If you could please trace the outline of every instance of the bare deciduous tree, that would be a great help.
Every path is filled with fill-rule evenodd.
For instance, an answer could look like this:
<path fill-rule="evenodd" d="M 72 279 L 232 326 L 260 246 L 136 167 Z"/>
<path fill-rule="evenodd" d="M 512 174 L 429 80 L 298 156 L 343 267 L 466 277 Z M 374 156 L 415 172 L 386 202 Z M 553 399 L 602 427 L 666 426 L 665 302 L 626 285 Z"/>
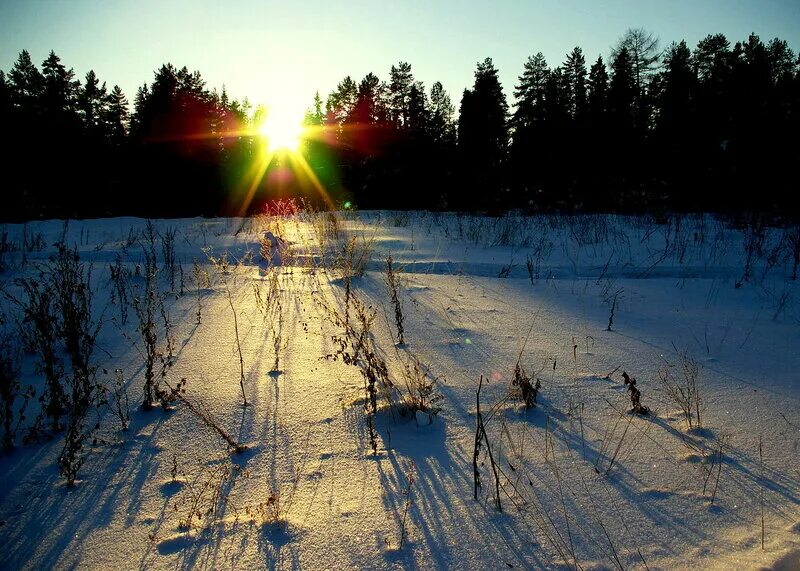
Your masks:
<path fill-rule="evenodd" d="M 657 69 L 661 54 L 659 47 L 659 39 L 642 28 L 628 29 L 612 50 L 612 60 L 623 49 L 627 49 L 631 57 L 638 102 L 642 94 L 644 80 L 650 77 Z"/>

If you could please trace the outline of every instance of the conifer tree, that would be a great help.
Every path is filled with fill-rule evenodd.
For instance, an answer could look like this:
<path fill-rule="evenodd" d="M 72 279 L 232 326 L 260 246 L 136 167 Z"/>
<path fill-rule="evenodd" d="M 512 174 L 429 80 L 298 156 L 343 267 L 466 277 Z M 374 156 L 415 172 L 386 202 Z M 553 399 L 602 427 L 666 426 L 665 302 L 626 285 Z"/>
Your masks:
<path fill-rule="evenodd" d="M 28 50 L 23 50 L 19 55 L 9 74 L 9 82 L 13 104 L 26 112 L 33 112 L 39 108 L 44 86 L 44 78 L 41 73 L 32 61 Z"/>
<path fill-rule="evenodd" d="M 329 95 L 326 102 L 326 123 L 339 129 L 345 123 L 350 116 L 355 106 L 358 93 L 358 87 L 350 76 L 346 76 Z"/>
<path fill-rule="evenodd" d="M 609 77 L 606 66 L 601 55 L 596 62 L 591 66 L 587 83 L 587 112 L 596 121 L 606 113 L 608 104 L 608 87 Z"/>
<path fill-rule="evenodd" d="M 390 71 L 389 94 L 390 117 L 395 127 L 408 127 L 409 115 L 409 109 L 411 90 L 414 83 L 414 78 L 409 63 L 400 61 L 397 66 L 393 65 Z"/>
<path fill-rule="evenodd" d="M 408 128 L 417 132 L 427 134 L 428 124 L 430 112 L 429 109 L 429 104 L 424 86 L 421 82 L 417 81 L 412 85 L 409 93 L 408 110 Z"/>
<path fill-rule="evenodd" d="M 446 145 L 455 143 L 455 127 L 453 118 L 455 109 L 448 94 L 445 91 L 441 82 L 437 81 L 432 85 L 430 95 L 430 116 L 429 129 L 431 134 L 431 138 L 434 143 Z"/>
<path fill-rule="evenodd" d="M 119 86 L 115 85 L 107 97 L 107 101 L 102 118 L 105 133 L 110 143 L 115 146 L 119 146 L 123 143 L 127 133 L 129 121 L 129 106 L 127 98 L 124 94 Z"/>
<path fill-rule="evenodd" d="M 516 101 L 515 105 L 516 109 L 511 120 L 512 126 L 517 130 L 531 125 L 542 117 L 544 97 L 549 71 L 545 57 L 540 51 L 537 54 L 528 58 L 524 65 L 524 72 L 518 79 L 518 83 L 515 87 L 514 94 Z"/>
<path fill-rule="evenodd" d="M 324 123 L 325 119 L 325 115 L 323 111 L 323 103 L 319 93 L 317 90 L 311 107 L 305 112 L 303 124 L 306 126 L 315 127 L 321 127 Z"/>
<path fill-rule="evenodd" d="M 42 65 L 43 86 L 42 99 L 44 112 L 52 116 L 72 115 L 77 109 L 78 99 L 80 91 L 80 83 L 74 79 L 75 72 L 71 69 L 67 70 L 57 55 L 52 51 Z"/>
<path fill-rule="evenodd" d="M 466 204 L 473 208 L 484 206 L 496 207 L 503 200 L 499 193 L 504 188 L 503 169 L 508 143 L 508 132 L 507 121 L 508 107 L 498 75 L 498 71 L 491 58 L 487 58 L 482 62 L 478 63 L 472 90 L 465 90 L 462 101 L 458 130 L 459 134 L 459 146 L 464 163 L 465 187 L 468 191 L 468 195 L 458 197 L 462 204 Z"/>
<path fill-rule="evenodd" d="M 90 70 L 86 75 L 85 82 L 78 99 L 78 105 L 82 114 L 85 127 L 90 134 L 97 135 L 101 129 L 103 117 L 106 110 L 107 102 L 107 93 L 105 83 L 101 85 L 94 71 Z"/>
<path fill-rule="evenodd" d="M 586 112 L 586 99 L 587 95 L 586 80 L 587 74 L 585 60 L 581 47 L 575 47 L 568 55 L 563 67 L 565 85 L 566 107 L 569 114 L 572 118 L 579 118 Z"/>

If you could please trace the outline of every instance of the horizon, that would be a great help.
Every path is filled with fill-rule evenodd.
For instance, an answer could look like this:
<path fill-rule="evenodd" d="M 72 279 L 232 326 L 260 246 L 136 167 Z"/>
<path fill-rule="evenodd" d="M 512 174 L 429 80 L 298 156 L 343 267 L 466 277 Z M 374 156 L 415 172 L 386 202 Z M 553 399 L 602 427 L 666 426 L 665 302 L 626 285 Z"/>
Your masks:
<path fill-rule="evenodd" d="M 163 7 L 150 0 L 129 7 L 120 4 L 97 6 L 85 0 L 68 5 L 51 0 L 13 1 L 0 7 L 2 57 L 0 68 L 7 72 L 23 49 L 28 50 L 38 67 L 52 49 L 81 82 L 91 68 L 109 88 L 119 84 L 132 105 L 138 87 L 152 81 L 155 70 L 165 63 L 200 71 L 208 89 L 225 89 L 231 98 L 276 107 L 298 117 L 310 106 L 317 91 L 324 100 L 342 78 L 349 75 L 357 82 L 370 71 L 386 81 L 390 67 L 400 61 L 411 63 L 413 74 L 429 88 L 436 81 L 441 81 L 457 108 L 463 89 L 471 87 L 476 63 L 489 56 L 495 61 L 506 98 L 513 103 L 513 90 L 527 57 L 541 51 L 552 68 L 561 64 L 572 47 L 581 46 L 588 65 L 600 56 L 607 62 L 611 48 L 628 28 L 642 28 L 658 36 L 660 49 L 685 39 L 691 50 L 707 34 L 724 33 L 732 44 L 755 32 L 764 42 L 778 36 L 796 50 L 800 27 L 800 6 L 789 2 L 739 2 L 734 6 L 718 1 L 662 3 L 618 0 L 610 6 L 596 6 L 585 0 L 545 2 L 532 7 L 506 0 L 489 9 L 473 1 L 460 5 L 454 2 L 440 2 L 433 8 L 416 1 L 394 11 L 389 7 L 379 14 L 363 0 L 350 2 L 335 14 L 327 14 L 321 1 L 292 7 L 241 0 L 233 7 L 180 1 Z M 307 16 L 308 12 L 321 14 L 316 23 Z M 85 34 L 74 34 L 80 25 L 87 30 Z M 426 8 L 430 11 L 424 19 L 419 18 Z"/>

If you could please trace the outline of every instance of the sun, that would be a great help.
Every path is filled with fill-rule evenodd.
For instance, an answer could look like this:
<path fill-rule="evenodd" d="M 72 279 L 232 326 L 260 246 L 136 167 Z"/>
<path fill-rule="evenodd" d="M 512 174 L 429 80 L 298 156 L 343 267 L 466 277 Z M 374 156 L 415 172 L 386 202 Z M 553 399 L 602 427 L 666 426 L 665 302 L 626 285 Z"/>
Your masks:
<path fill-rule="evenodd" d="M 303 136 L 303 127 L 300 121 L 288 113 L 282 113 L 276 109 L 270 109 L 261 123 L 258 127 L 258 133 L 263 139 L 268 150 L 272 152 L 289 151 L 295 152 L 299 149 Z"/>

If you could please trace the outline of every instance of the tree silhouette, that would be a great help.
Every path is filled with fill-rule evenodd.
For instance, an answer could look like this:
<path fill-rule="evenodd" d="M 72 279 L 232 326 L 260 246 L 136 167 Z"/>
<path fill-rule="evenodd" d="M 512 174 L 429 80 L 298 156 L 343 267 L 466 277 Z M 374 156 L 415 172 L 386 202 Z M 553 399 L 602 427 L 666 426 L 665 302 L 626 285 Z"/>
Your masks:
<path fill-rule="evenodd" d="M 411 70 L 411 65 L 402 61 L 397 64 L 392 66 L 390 72 L 389 90 L 390 108 L 390 113 L 391 119 L 396 127 L 407 127 L 409 118 L 409 109 L 411 90 L 414 83 L 414 79 Z"/>
<path fill-rule="evenodd" d="M 310 128 L 299 153 L 333 201 L 351 200 L 360 208 L 454 208 L 498 212 L 507 208 L 574 210 L 763 210 L 777 217 L 798 216 L 793 197 L 800 145 L 800 61 L 787 42 L 776 37 L 765 43 L 755 33 L 733 45 L 722 33 L 705 36 L 693 50 L 683 41 L 673 42 L 659 55 L 657 39 L 642 29 L 628 30 L 613 49 L 609 69 L 601 56 L 587 70 L 582 48 L 571 49 L 561 66 L 551 70 L 541 52 L 526 59 L 514 91 L 515 100 L 511 117 L 494 63 L 488 58 L 477 65 L 473 85 L 462 94 L 458 115 L 440 81 L 427 90 L 403 60 L 390 67 L 388 83 L 369 72 L 358 84 L 347 75 L 324 100 L 317 92 L 303 122 Z M 38 68 L 24 49 L 7 72 L 0 71 L 0 125 L 5 143 L 1 158 L 6 185 L 4 219 L 130 214 L 158 216 L 235 213 L 259 210 L 268 199 L 295 193 L 323 205 L 320 193 L 298 182 L 274 184 L 268 172 L 255 181 L 250 174 L 265 155 L 254 128 L 265 111 L 253 110 L 247 100 L 232 100 L 225 88 L 209 90 L 199 72 L 165 63 L 135 93 L 132 108 L 119 86 L 109 89 L 91 69 L 79 80 L 53 51 Z M 288 157 L 275 157 L 275 168 L 287 168 Z"/>
<path fill-rule="evenodd" d="M 508 107 L 498 76 L 498 71 L 489 57 L 477 64 L 473 90 L 465 90 L 462 98 L 461 109 L 458 126 L 459 146 L 462 161 L 463 191 L 453 195 L 453 204 L 468 208 L 485 207 L 496 208 L 504 201 L 500 194 L 504 188 L 503 173 L 504 161 L 508 144 L 508 130 L 507 121 Z"/>
<path fill-rule="evenodd" d="M 627 29 L 623 36 L 618 42 L 612 53 L 613 60 L 617 58 L 621 51 L 626 50 L 630 59 L 631 72 L 635 89 L 635 94 L 634 98 L 637 108 L 642 106 L 642 101 L 649 78 L 656 72 L 661 54 L 658 49 L 659 39 L 641 28 Z"/>
<path fill-rule="evenodd" d="M 455 144 L 455 124 L 453 118 L 455 111 L 454 107 L 449 96 L 445 91 L 442 84 L 437 81 L 432 85 L 430 95 L 430 113 L 429 130 L 432 141 L 438 145 L 443 146 L 449 146 Z"/>
<path fill-rule="evenodd" d="M 586 83 L 587 73 L 584 55 L 580 47 L 576 47 L 568 55 L 566 60 L 563 65 L 563 71 L 565 83 L 565 87 L 566 107 L 569 114 L 574 118 L 579 118 L 586 112 L 586 102 L 587 90 Z"/>

